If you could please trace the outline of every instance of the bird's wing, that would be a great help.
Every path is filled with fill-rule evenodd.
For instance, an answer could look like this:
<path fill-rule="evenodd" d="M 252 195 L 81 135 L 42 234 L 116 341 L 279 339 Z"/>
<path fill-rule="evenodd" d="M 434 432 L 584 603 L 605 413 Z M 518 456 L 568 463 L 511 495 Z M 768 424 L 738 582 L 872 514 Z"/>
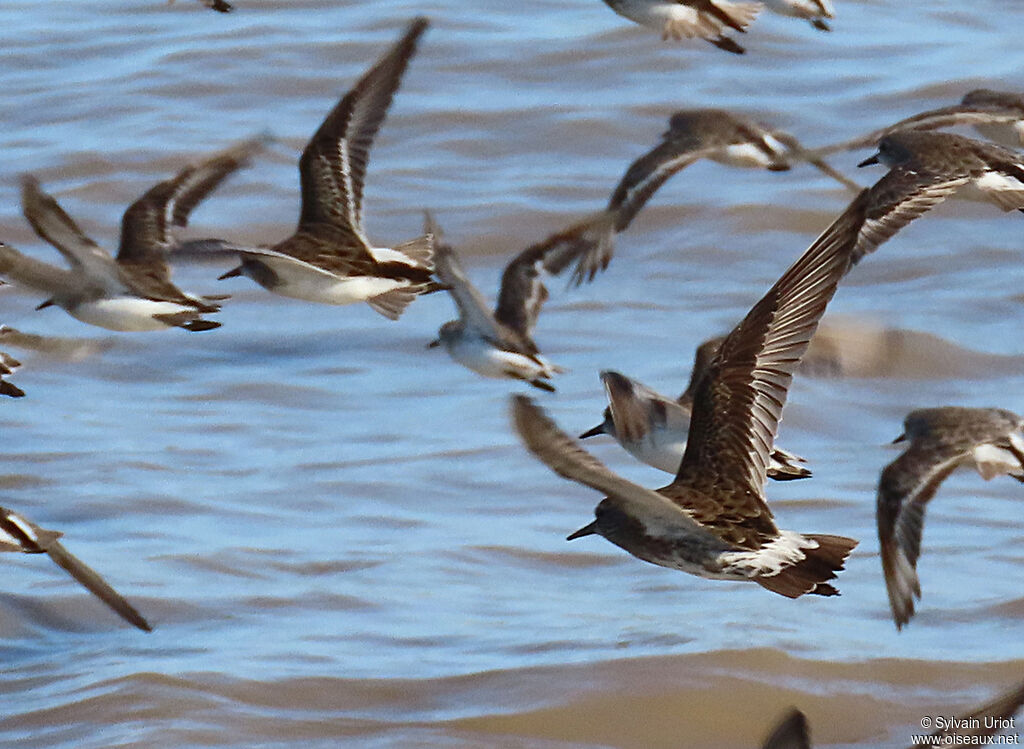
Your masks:
<path fill-rule="evenodd" d="M 300 228 L 325 222 L 350 233 L 368 246 L 362 223 L 362 202 L 364 182 L 372 143 L 382 123 L 417 43 L 428 24 L 426 19 L 418 18 L 411 24 L 402 37 L 354 86 L 333 109 L 307 144 L 299 163 L 301 181 L 302 207 L 299 224 Z"/>
<path fill-rule="evenodd" d="M 21 196 L 23 213 L 37 235 L 55 247 L 68 261 L 74 269 L 96 279 L 110 280 L 117 277 L 116 262 L 109 254 L 83 233 L 70 216 L 64 211 L 53 197 L 42 190 L 37 179 L 30 175 L 24 175 L 21 182 L 22 188 Z"/>
<path fill-rule="evenodd" d="M 850 257 L 851 267 L 886 241 L 908 224 L 940 203 L 969 181 L 969 176 L 950 176 L 918 169 L 895 167 L 869 189 L 870 197 L 856 245 Z"/>
<path fill-rule="evenodd" d="M 76 580 L 125 620 L 141 630 L 149 632 L 153 629 L 143 616 L 122 596 L 109 585 L 101 576 L 70 553 L 57 540 L 45 545 L 46 552 L 54 562 L 64 569 Z"/>
<path fill-rule="evenodd" d="M 662 422 L 666 421 L 664 413 L 667 408 L 680 409 L 679 405 L 648 387 L 617 372 L 606 370 L 600 374 L 607 398 L 617 437 L 625 442 L 639 442 L 647 436 L 660 413 Z"/>
<path fill-rule="evenodd" d="M 74 271 L 48 264 L 25 255 L 14 248 L 0 242 L 0 275 L 22 285 L 51 296 L 81 288 L 81 279 Z"/>
<path fill-rule="evenodd" d="M 171 229 L 185 227 L 192 210 L 227 178 L 239 169 L 247 165 L 251 159 L 264 146 L 265 138 L 254 138 L 235 145 L 197 164 L 189 165 L 172 178 L 158 183 L 132 204 L 123 214 L 118 262 L 124 264 L 146 265 L 161 269 L 167 275 L 165 253 L 176 245 Z"/>
<path fill-rule="evenodd" d="M 790 708 L 779 721 L 773 731 L 763 744 L 763 749 L 811 749 L 809 738 L 809 732 L 806 717 L 801 711 L 795 708 Z"/>
<path fill-rule="evenodd" d="M 897 131 L 906 129 L 931 130 L 966 125 L 974 125 L 1012 123 L 1020 120 L 1022 116 L 1020 111 L 990 106 L 956 105 L 923 112 L 904 119 L 890 125 L 850 139 L 810 150 L 806 153 L 818 158 L 841 151 L 855 150 L 874 146 L 884 137 Z"/>
<path fill-rule="evenodd" d="M 436 275 L 447 287 L 459 310 L 460 316 L 464 322 L 493 341 L 501 341 L 502 333 L 493 316 L 485 299 L 465 275 L 454 249 L 445 243 L 435 248 L 434 262 Z"/>
<path fill-rule="evenodd" d="M 643 207 L 663 184 L 672 176 L 700 159 L 716 155 L 723 150 L 719 147 L 702 147 L 685 138 L 666 138 L 651 150 L 637 159 L 631 164 L 614 190 L 607 206 L 607 210 L 614 213 L 615 219 L 614 228 L 616 232 L 624 231 Z"/>
<path fill-rule="evenodd" d="M 919 556 L 926 507 L 942 483 L 958 466 L 971 456 L 971 447 L 929 441 L 926 445 L 915 443 L 882 471 L 877 491 L 876 516 L 884 577 L 893 617 L 898 629 L 907 623 L 914 614 L 914 598 L 922 595 L 915 565 Z"/>
<path fill-rule="evenodd" d="M 700 487 L 729 481 L 750 504 L 744 511 L 756 516 L 771 516 L 762 495 L 771 450 L 792 377 L 842 276 L 848 269 L 852 250 L 863 222 L 868 191 L 863 191 L 834 223 L 827 228 L 721 343 L 720 347 L 696 387 L 688 443 L 675 483 Z M 736 508 L 721 508 L 720 515 L 727 516 Z"/>
<path fill-rule="evenodd" d="M 639 512 L 649 516 L 670 519 L 675 526 L 703 539 L 717 549 L 723 545 L 721 541 L 686 515 L 672 502 L 657 492 L 642 487 L 615 474 L 590 454 L 583 450 L 548 417 L 545 412 L 526 396 L 512 396 L 512 420 L 527 449 L 558 475 L 601 492 L 627 506 L 633 506 Z"/>

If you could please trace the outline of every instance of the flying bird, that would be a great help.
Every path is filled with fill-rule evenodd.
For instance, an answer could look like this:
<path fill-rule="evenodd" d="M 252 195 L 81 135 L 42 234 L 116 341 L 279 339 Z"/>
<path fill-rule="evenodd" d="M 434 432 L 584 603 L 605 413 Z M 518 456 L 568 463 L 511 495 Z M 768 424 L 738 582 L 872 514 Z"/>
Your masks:
<path fill-rule="evenodd" d="M 45 553 L 77 581 L 126 621 L 143 631 L 150 632 L 152 627 L 135 608 L 94 571 L 66 550 L 59 540 L 64 535 L 56 531 L 44 529 L 9 509 L 0 507 L 0 552 L 21 552 L 31 554 Z"/>
<path fill-rule="evenodd" d="M 86 236 L 52 196 L 43 191 L 36 179 L 28 174 L 22 178 L 22 210 L 37 235 L 55 247 L 69 261 L 69 270 L 31 258 L 0 242 L 0 273 L 17 283 L 49 295 L 38 309 L 57 304 L 82 322 L 117 331 L 147 331 L 178 327 L 195 332 L 218 328 L 221 323 L 205 320 L 202 315 L 220 310 L 213 297 L 199 297 L 182 291 L 171 282 L 167 254 L 189 244 L 207 245 L 221 243 L 221 239 L 179 243 L 172 231 L 187 225 L 189 215 L 196 205 L 263 147 L 262 138 L 240 143 L 178 173 L 174 178 L 158 183 L 128 207 L 123 216 L 119 249 L 116 259 Z"/>
<path fill-rule="evenodd" d="M 674 474 L 678 471 L 685 449 L 693 407 L 693 387 L 700 374 L 700 348 L 691 379 L 691 384 L 679 398 L 674 400 L 657 392 L 643 384 L 614 371 L 607 370 L 600 373 L 609 405 L 604 411 L 602 423 L 582 433 L 578 439 L 585 439 L 604 434 L 612 437 L 628 452 L 642 462 L 660 470 Z M 777 447 L 773 447 L 767 471 L 768 478 L 780 481 L 810 477 L 812 471 L 798 464 L 805 462 L 803 458 Z M 707 357 L 702 365 L 706 368 L 711 358 Z"/>
<path fill-rule="evenodd" d="M 607 495 L 595 509 L 596 520 L 570 535 L 569 539 L 598 534 L 642 560 L 708 578 L 753 581 L 774 592 L 794 599 L 805 594 L 838 595 L 831 583 L 857 542 L 846 537 L 779 530 L 763 494 L 773 443 L 793 375 L 840 280 L 848 271 L 864 221 L 863 206 L 871 191 L 865 189 L 782 276 L 723 341 L 695 387 L 692 419 L 686 448 L 674 481 L 653 492 L 618 476 L 582 449 L 550 420 L 543 411 L 522 395 L 513 398 L 513 422 L 528 450 L 562 477 L 584 484 Z"/>
<path fill-rule="evenodd" d="M 809 21 L 814 28 L 823 31 L 830 31 L 831 29 L 826 19 L 834 19 L 834 9 L 831 0 L 763 0 L 767 9 L 781 15 L 803 19 Z"/>
<path fill-rule="evenodd" d="M 222 275 L 221 279 L 244 275 L 270 291 L 285 296 L 325 304 L 342 305 L 365 301 L 383 316 L 396 321 L 417 295 L 442 289 L 433 279 L 433 241 L 429 234 L 391 248 L 373 247 L 365 233 L 362 217 L 363 190 L 370 149 L 428 21 L 422 18 L 413 21 L 398 42 L 345 94 L 307 144 L 299 162 L 302 206 L 296 233 L 270 248 L 247 248 L 240 253 L 242 264 Z"/>
<path fill-rule="evenodd" d="M 934 130 L 960 126 L 972 126 L 985 137 L 998 142 L 1024 146 L 1024 95 L 983 89 L 976 89 L 967 93 L 959 104 L 930 110 L 911 116 L 885 127 L 854 138 L 817 148 L 808 149 L 808 153 L 819 158 L 841 151 L 856 150 L 877 145 L 883 137 L 902 130 Z"/>
<path fill-rule="evenodd" d="M 578 283 L 586 271 L 592 278 L 595 268 L 607 265 L 614 251 L 613 236 L 627 229 L 641 210 L 667 180 L 687 167 L 703 159 L 734 167 L 764 169 L 776 172 L 787 171 L 804 160 L 850 190 L 859 191 L 862 187 L 834 169 L 819 157 L 809 155 L 794 137 L 782 131 L 771 128 L 745 116 L 721 109 L 691 109 L 675 111 L 657 146 L 632 162 L 613 191 L 605 210 L 590 219 L 590 225 L 582 237 L 598 246 L 591 254 L 594 260 L 573 278 Z"/>
<path fill-rule="evenodd" d="M 1010 411 L 988 408 L 940 407 L 914 410 L 904 420 L 904 431 L 893 443 L 909 441 L 909 448 L 883 469 L 878 486 L 876 515 L 884 576 L 893 618 L 899 630 L 914 616 L 915 599 L 920 599 L 921 591 L 916 565 L 919 558 L 925 511 L 941 484 L 953 471 L 963 466 L 974 467 L 985 481 L 1006 474 L 1024 483 L 1024 419 Z"/>
<path fill-rule="evenodd" d="M 597 261 L 588 254 L 594 251 L 594 245 L 581 242 L 581 236 L 587 229 L 586 222 L 575 225 L 523 250 L 510 261 L 503 272 L 496 308 L 491 312 L 485 299 L 466 277 L 454 248 L 441 242 L 441 231 L 428 215 L 426 231 L 435 237 L 435 258 L 437 275 L 447 287 L 459 311 L 459 318 L 444 324 L 439 331 L 439 337 L 429 347 L 443 346 L 455 361 L 485 377 L 520 379 L 542 390 L 554 391 L 549 378 L 563 370 L 544 358 L 533 340 L 533 333 L 541 308 L 549 296 L 542 276 L 557 275 L 573 264 L 579 269 Z"/>
<path fill-rule="evenodd" d="M 663 40 L 676 40 L 700 38 L 723 50 L 736 54 L 744 54 L 745 50 L 732 39 L 725 35 L 728 31 L 744 32 L 763 7 L 760 2 L 736 2 L 732 0 L 603 0 L 613 11 L 630 20 L 660 32 Z"/>

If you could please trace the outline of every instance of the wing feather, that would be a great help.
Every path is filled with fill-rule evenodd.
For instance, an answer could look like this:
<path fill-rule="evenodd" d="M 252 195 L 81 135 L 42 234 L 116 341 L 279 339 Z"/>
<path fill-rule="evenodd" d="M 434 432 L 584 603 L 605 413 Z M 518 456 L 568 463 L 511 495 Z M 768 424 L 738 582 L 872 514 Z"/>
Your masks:
<path fill-rule="evenodd" d="M 865 189 L 821 235 L 722 342 L 696 387 L 689 439 L 675 483 L 694 486 L 725 480 L 735 483 L 756 505 L 756 510 L 770 518 L 770 512 L 763 500 L 763 490 L 770 454 L 792 376 L 840 279 L 847 271 L 871 193 Z"/>
<path fill-rule="evenodd" d="M 450 245 L 442 244 L 435 247 L 434 259 L 436 276 L 449 287 L 448 291 L 459 309 L 460 317 L 463 321 L 494 341 L 502 341 L 502 333 L 493 316 L 486 300 L 474 286 L 463 271 L 456 252 Z"/>
<path fill-rule="evenodd" d="M 613 473 L 604 464 L 582 449 L 547 416 L 545 412 L 526 396 L 519 395 L 512 398 L 512 414 L 513 422 L 527 449 L 558 475 L 589 487 L 617 500 L 625 506 L 634 506 L 636 514 L 648 514 L 663 517 L 669 515 L 675 524 L 716 547 L 722 546 L 722 541 L 690 518 L 668 499 L 655 491 L 644 488 Z"/>
<path fill-rule="evenodd" d="M 122 596 L 107 583 L 101 576 L 70 553 L 57 540 L 45 545 L 45 551 L 56 564 L 64 569 L 75 579 L 127 622 L 146 632 L 152 631 L 152 627 L 140 613 Z"/>
<path fill-rule="evenodd" d="M 882 471 L 877 492 L 876 515 L 883 571 L 892 614 L 897 627 L 902 628 L 914 614 L 914 597 L 920 598 L 921 592 L 915 565 L 919 556 L 926 507 L 944 480 L 963 462 L 970 457 L 970 452 L 961 445 L 944 445 L 940 443 L 929 443 L 925 449 L 914 444 Z"/>
<path fill-rule="evenodd" d="M 117 260 L 121 263 L 152 265 L 163 269 L 164 275 L 168 274 L 164 255 L 177 244 L 170 230 L 187 226 L 188 218 L 193 209 L 226 179 L 239 169 L 247 165 L 251 159 L 263 146 L 265 139 L 256 138 L 245 141 L 220 152 L 199 163 L 187 166 L 171 179 L 160 182 L 129 206 L 122 218 L 120 245 Z"/>
<path fill-rule="evenodd" d="M 946 176 L 941 174 L 898 167 L 893 169 L 878 181 L 871 189 L 872 200 L 851 258 L 851 267 L 886 241 L 908 224 L 936 206 L 969 181 L 969 176 Z"/>
<path fill-rule="evenodd" d="M 1012 123 L 1022 120 L 1022 111 L 989 106 L 954 105 L 917 114 L 887 126 L 854 138 L 810 150 L 805 153 L 816 158 L 842 151 L 856 150 L 873 146 L 884 137 L 900 130 L 910 129 L 921 130 L 932 130 L 965 125 L 978 125 Z"/>
<path fill-rule="evenodd" d="M 105 285 L 116 285 L 117 269 L 114 259 L 81 231 L 77 225 L 52 196 L 42 190 L 37 179 L 31 175 L 23 175 L 21 182 L 21 196 L 23 213 L 37 235 L 55 247 L 67 260 L 72 268 Z"/>
<path fill-rule="evenodd" d="M 428 26 L 427 19 L 419 18 L 413 21 L 400 40 L 363 76 L 330 113 L 306 146 L 299 163 L 301 179 L 302 207 L 299 224 L 301 229 L 319 223 L 328 223 L 350 232 L 368 247 L 362 223 L 362 202 L 364 182 L 372 143 L 385 118 L 419 38 Z"/>

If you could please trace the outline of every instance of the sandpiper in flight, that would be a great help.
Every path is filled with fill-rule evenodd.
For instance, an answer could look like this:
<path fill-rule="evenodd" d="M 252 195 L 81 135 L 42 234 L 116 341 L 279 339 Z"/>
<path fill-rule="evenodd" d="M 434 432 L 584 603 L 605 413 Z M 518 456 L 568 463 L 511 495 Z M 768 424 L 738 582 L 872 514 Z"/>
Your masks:
<path fill-rule="evenodd" d="M 366 236 L 362 220 L 363 186 L 371 147 L 418 42 L 429 23 L 423 18 L 413 21 L 400 40 L 341 99 L 306 146 L 299 163 L 302 208 L 297 229 L 293 235 L 270 248 L 247 248 L 241 255 L 241 264 L 220 278 L 245 275 L 273 293 L 314 302 L 337 305 L 366 301 L 374 310 L 395 321 L 418 294 L 439 290 L 441 286 L 432 280 L 433 242 L 429 235 L 387 249 L 372 246 Z"/>
<path fill-rule="evenodd" d="M 743 54 L 745 50 L 725 33 L 730 30 L 745 32 L 747 26 L 756 18 L 762 7 L 760 2 L 736 2 L 732 0 L 604 0 L 607 5 L 618 14 L 635 22 L 661 32 L 663 40 L 681 40 L 685 38 L 701 38 L 721 49 L 736 54 Z"/>
<path fill-rule="evenodd" d="M 56 564 L 64 569 L 76 580 L 125 620 L 137 628 L 148 632 L 153 629 L 144 617 L 93 570 L 67 551 L 59 541 L 63 533 L 42 528 L 9 509 L 0 507 L 0 552 L 20 552 L 32 554 L 46 553 Z"/>
<path fill-rule="evenodd" d="M 530 399 L 518 395 L 513 402 L 513 420 L 527 448 L 559 475 L 607 494 L 595 510 L 596 520 L 570 535 L 570 539 L 597 533 L 644 561 L 710 578 L 752 581 L 792 599 L 805 594 L 834 595 L 838 592 L 830 583 L 857 542 L 844 537 L 779 530 L 763 495 L 770 453 L 792 377 L 841 278 L 848 272 L 864 220 L 863 209 L 871 191 L 865 189 L 779 280 L 724 340 L 695 389 L 692 421 L 687 447 L 674 482 L 654 492 L 617 476 L 570 440 Z"/>
<path fill-rule="evenodd" d="M 465 275 L 454 249 L 440 241 L 440 231 L 428 216 L 427 231 L 435 237 L 437 275 L 446 285 L 459 310 L 459 319 L 447 322 L 440 329 L 438 338 L 430 346 L 443 345 L 454 360 L 485 377 L 521 379 L 542 390 L 555 391 L 548 379 L 562 370 L 542 357 L 531 336 L 542 306 L 549 296 L 541 274 L 557 275 L 574 263 L 577 277 L 592 276 L 600 266 L 600 259 L 593 256 L 596 246 L 579 241 L 587 227 L 585 222 L 556 233 L 517 254 L 504 269 L 496 309 L 491 313 L 486 301 Z"/>
<path fill-rule="evenodd" d="M 903 432 L 894 442 L 910 441 L 909 448 L 882 471 L 878 487 L 876 512 L 883 570 L 893 618 L 900 630 L 914 615 L 914 598 L 920 599 L 921 591 L 916 566 L 919 555 L 926 507 L 942 483 L 953 471 L 962 466 L 973 466 L 985 480 L 1006 474 L 1024 483 L 1024 419 L 1003 409 L 942 407 L 915 410 L 906 417 Z"/>
<path fill-rule="evenodd" d="M 831 0 L 762 0 L 768 10 L 781 15 L 808 20 L 814 28 L 824 31 L 831 31 L 826 19 L 834 19 L 834 10 Z"/>
<path fill-rule="evenodd" d="M 854 191 L 860 191 L 860 186 L 837 171 L 818 157 L 805 157 L 805 151 L 796 139 L 787 133 L 770 128 L 750 118 L 720 109 L 679 110 L 671 116 L 668 130 L 661 135 L 661 142 L 630 165 L 614 190 L 603 213 L 592 219 L 587 237 L 601 248 L 598 254 L 606 265 L 613 252 L 613 236 L 626 230 L 638 213 L 668 179 L 697 161 L 707 159 L 729 166 L 764 169 L 771 171 L 788 171 L 796 162 L 807 161 L 828 176 Z"/>
<path fill-rule="evenodd" d="M 820 157 L 841 151 L 852 150 L 874 146 L 885 136 L 903 130 L 934 130 L 966 125 L 972 126 L 985 137 L 1006 145 L 1024 145 L 1024 95 L 983 89 L 976 89 L 967 93 L 959 104 L 927 111 L 908 117 L 888 126 L 854 138 L 817 148 L 807 149 L 807 153 Z"/>
<path fill-rule="evenodd" d="M 989 200 L 1005 211 L 1024 210 L 1024 156 L 1012 150 L 953 134 L 913 130 L 905 130 L 886 136 L 879 143 L 879 152 L 860 163 L 860 167 L 884 162 L 890 171 L 855 199 L 851 207 L 858 205 L 863 221 L 850 259 L 851 267 L 911 222 L 930 210 L 965 185 L 972 184 Z"/>
<path fill-rule="evenodd" d="M 581 434 L 580 440 L 604 434 L 611 436 L 628 452 L 642 462 L 660 470 L 674 474 L 678 471 L 685 449 L 691 418 L 693 403 L 693 389 L 701 374 L 700 348 L 687 390 L 675 401 L 634 380 L 614 371 L 601 372 L 601 378 L 609 404 L 605 410 L 602 423 Z M 773 446 L 767 470 L 768 479 L 781 480 L 807 478 L 812 475 L 810 470 L 800 465 L 805 459 Z M 709 355 L 703 364 L 705 369 L 710 360 Z"/>
<path fill-rule="evenodd" d="M 153 187 L 127 209 L 122 218 L 120 246 L 116 259 L 85 235 L 54 198 L 43 191 L 34 177 L 24 176 L 22 182 L 23 213 L 37 234 L 64 254 L 72 268 L 64 269 L 36 260 L 0 243 L 0 273 L 17 282 L 50 295 L 38 308 L 57 305 L 82 322 L 118 331 L 147 331 L 178 327 L 193 331 L 205 331 L 221 325 L 201 318 L 203 314 L 217 311 L 220 306 L 209 299 L 186 294 L 171 282 L 166 254 L 178 246 L 171 229 L 186 226 L 190 211 L 226 178 L 249 161 L 262 146 L 262 140 L 255 139 L 233 146 Z M 214 240 L 199 240 L 200 245 Z"/>

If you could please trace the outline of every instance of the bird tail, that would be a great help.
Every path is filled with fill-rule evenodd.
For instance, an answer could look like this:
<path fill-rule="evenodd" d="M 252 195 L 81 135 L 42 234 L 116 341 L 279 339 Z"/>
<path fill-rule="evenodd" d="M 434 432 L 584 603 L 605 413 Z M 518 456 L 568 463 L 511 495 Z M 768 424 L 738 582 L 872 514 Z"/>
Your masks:
<path fill-rule="evenodd" d="M 797 563 L 786 567 L 776 574 L 759 576 L 754 578 L 757 583 L 769 590 L 790 598 L 797 598 L 805 594 L 829 596 L 839 595 L 839 591 L 826 581 L 835 579 L 838 571 L 843 569 L 845 559 L 856 546 L 858 542 L 852 539 L 840 536 L 819 534 L 803 534 L 805 539 L 817 542 L 816 548 L 803 549 L 804 559 Z"/>
<path fill-rule="evenodd" d="M 427 234 L 417 238 L 397 245 L 391 248 L 407 257 L 419 266 L 433 270 L 434 240 L 433 234 Z"/>

